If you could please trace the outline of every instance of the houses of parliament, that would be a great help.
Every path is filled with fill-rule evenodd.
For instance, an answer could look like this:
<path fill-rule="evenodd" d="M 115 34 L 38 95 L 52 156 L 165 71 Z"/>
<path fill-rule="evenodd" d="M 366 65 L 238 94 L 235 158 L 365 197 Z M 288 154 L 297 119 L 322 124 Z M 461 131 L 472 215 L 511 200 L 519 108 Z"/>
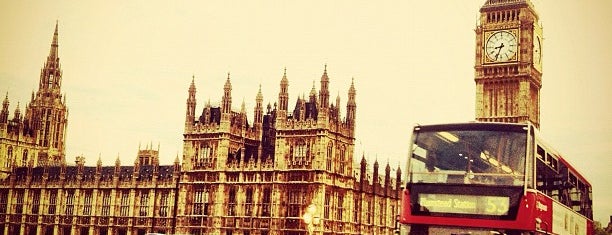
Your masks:
<path fill-rule="evenodd" d="M 399 208 L 401 171 L 398 167 L 393 176 L 389 164 L 382 169 L 376 161 L 370 168 L 363 155 L 359 164 L 355 164 L 354 148 L 357 104 L 355 86 L 351 82 L 345 113 L 341 113 L 340 96 L 334 102 L 330 99 L 327 67 L 323 72 L 318 93 L 314 86 L 307 97 L 298 98 L 293 109 L 289 107 L 288 79 L 285 72 L 281 79 L 277 103 L 264 105 L 261 87 L 255 99 L 254 118 L 250 121 L 243 105 L 241 111 L 232 110 L 232 84 L 228 73 L 221 104 L 217 107 L 207 103 L 201 111 L 196 110 L 196 89 L 193 79 L 187 91 L 182 160 L 177 156 L 173 165 L 159 165 L 159 148 L 149 145 L 139 148 L 134 162 L 122 163 L 118 157 L 114 166 L 103 166 L 100 158 L 95 166 L 86 166 L 82 156 L 77 156 L 74 163 L 68 163 L 65 154 L 65 139 L 68 122 L 68 108 L 61 92 L 62 74 L 58 52 L 58 27 L 56 23 L 49 55 L 41 71 L 38 91 L 33 94 L 22 115 L 18 104 L 11 117 L 9 95 L 4 98 L 0 118 L 0 234 L 40 235 L 44 234 L 87 235 L 99 234 L 142 235 L 149 233 L 178 234 L 267 235 L 288 234 L 392 234 Z"/>

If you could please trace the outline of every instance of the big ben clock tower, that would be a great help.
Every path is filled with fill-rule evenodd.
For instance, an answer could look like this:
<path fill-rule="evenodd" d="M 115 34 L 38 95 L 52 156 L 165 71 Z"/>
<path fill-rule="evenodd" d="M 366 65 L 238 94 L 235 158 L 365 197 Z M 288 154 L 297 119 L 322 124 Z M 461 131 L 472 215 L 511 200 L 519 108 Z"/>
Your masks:
<path fill-rule="evenodd" d="M 540 102 L 539 94 L 542 84 L 542 29 L 538 21 L 538 14 L 529 0 L 487 0 L 480 10 L 480 22 L 475 30 L 476 36 L 475 80 L 476 84 L 476 120 L 491 122 L 508 122 L 517 123 L 529 121 L 538 127 L 540 126 Z"/>

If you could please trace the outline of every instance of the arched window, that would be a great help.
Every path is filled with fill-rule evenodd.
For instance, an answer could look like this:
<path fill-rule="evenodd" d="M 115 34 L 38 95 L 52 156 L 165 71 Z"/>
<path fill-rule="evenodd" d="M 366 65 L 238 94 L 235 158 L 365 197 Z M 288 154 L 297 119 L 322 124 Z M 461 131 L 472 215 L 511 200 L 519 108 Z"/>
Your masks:
<path fill-rule="evenodd" d="M 300 140 L 295 147 L 293 153 L 293 161 L 300 162 L 304 162 L 306 159 L 307 147 L 306 143 L 302 140 Z"/>
<path fill-rule="evenodd" d="M 339 154 L 338 158 L 340 162 L 338 171 L 340 174 L 344 174 L 345 168 L 346 167 L 348 167 L 348 165 L 346 161 L 346 147 L 345 145 L 341 145 L 339 148 Z"/>
<path fill-rule="evenodd" d="M 208 145 L 206 145 L 199 148 L 196 147 L 195 157 L 195 161 L 194 165 L 197 166 L 204 166 L 206 162 L 207 163 L 213 162 L 212 161 L 212 147 Z"/>

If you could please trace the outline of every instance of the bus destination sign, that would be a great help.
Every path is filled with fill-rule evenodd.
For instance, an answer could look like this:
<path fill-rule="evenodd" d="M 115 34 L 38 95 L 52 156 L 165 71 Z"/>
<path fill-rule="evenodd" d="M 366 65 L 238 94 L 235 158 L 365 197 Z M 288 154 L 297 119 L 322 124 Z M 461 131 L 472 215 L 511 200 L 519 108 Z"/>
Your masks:
<path fill-rule="evenodd" d="M 509 206 L 509 197 L 503 196 L 491 196 L 469 195 L 443 194 L 419 194 L 418 201 L 420 206 L 419 210 L 424 212 L 445 213 L 467 214 L 488 215 L 495 215 L 499 216 L 508 214 Z"/>

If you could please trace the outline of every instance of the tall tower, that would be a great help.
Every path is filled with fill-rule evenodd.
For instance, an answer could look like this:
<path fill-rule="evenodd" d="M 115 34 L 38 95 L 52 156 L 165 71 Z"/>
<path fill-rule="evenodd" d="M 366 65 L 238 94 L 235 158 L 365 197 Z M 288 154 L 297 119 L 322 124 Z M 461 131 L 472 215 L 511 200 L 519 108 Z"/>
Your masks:
<path fill-rule="evenodd" d="M 58 25 L 56 21 L 56 24 L 49 55 L 41 71 L 39 84 L 39 88 L 26 110 L 26 119 L 29 123 L 28 124 L 36 130 L 36 143 L 39 149 L 36 162 L 38 164 L 58 164 L 64 161 L 65 157 L 65 139 L 68 111 L 63 97 L 61 91 L 62 73 L 58 53 Z"/>
<path fill-rule="evenodd" d="M 530 0 L 487 0 L 480 10 L 480 22 L 476 29 L 475 75 L 476 91 L 476 120 L 492 122 L 508 122 L 517 123 L 529 121 L 539 128 L 540 124 L 540 99 L 539 94 L 542 84 L 542 29 L 539 23 L 539 17 Z"/>

